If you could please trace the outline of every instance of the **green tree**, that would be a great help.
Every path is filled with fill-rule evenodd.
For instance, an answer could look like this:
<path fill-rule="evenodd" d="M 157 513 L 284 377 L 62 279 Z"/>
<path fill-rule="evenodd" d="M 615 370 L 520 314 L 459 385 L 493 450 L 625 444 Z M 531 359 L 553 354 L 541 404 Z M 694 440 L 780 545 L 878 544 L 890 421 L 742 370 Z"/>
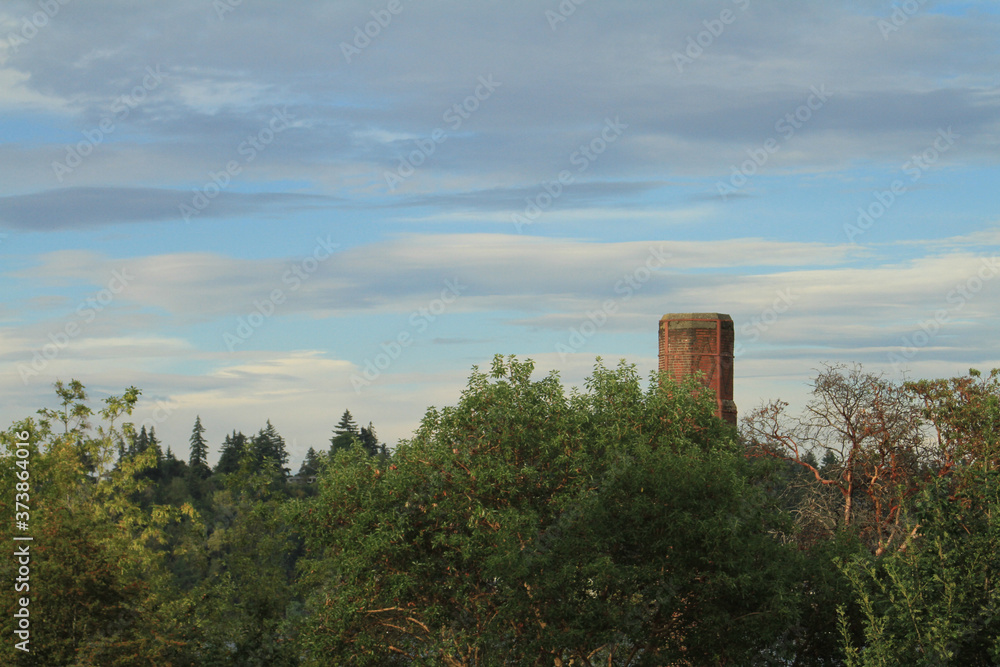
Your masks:
<path fill-rule="evenodd" d="M 163 548 L 169 527 L 196 524 L 196 515 L 191 507 L 144 506 L 135 499 L 143 497 L 152 482 L 143 474 L 157 464 L 153 448 L 121 461 L 117 455 L 118 443 L 135 439 L 134 426 L 126 421 L 141 393 L 131 386 L 122 396 L 106 397 L 95 429 L 86 419 L 64 420 L 63 433 L 52 432 L 50 419 L 21 421 L 0 437 L 0 509 L 13 515 L 14 484 L 30 484 L 30 532 L 36 539 L 29 543 L 31 576 L 24 594 L 30 598 L 32 653 L 16 652 L 11 641 L 0 644 L 0 663 L 13 665 L 94 665 L 175 664 L 186 635 L 180 621 L 185 601 L 173 593 Z M 13 596 L 3 596 L 4 616 L 0 626 L 5 635 L 13 638 Z M 17 466 L 14 443 L 22 432 L 29 433 L 29 454 L 24 467 Z M 0 576 L 12 582 L 14 559 L 1 559 Z M 82 383 L 72 382 L 74 400 L 86 400 Z M 10 523 L 0 524 L 0 538 L 12 544 Z M 93 415 L 76 407 L 68 414 L 64 407 L 60 414 Z M 57 384 L 57 392 L 65 401 L 64 386 Z"/>
<path fill-rule="evenodd" d="M 251 455 L 255 463 L 261 470 L 272 469 L 284 477 L 289 471 L 287 467 L 288 457 L 284 440 L 268 419 L 265 427 L 260 430 L 257 435 L 252 438 L 249 444 Z"/>
<path fill-rule="evenodd" d="M 845 629 L 843 640 L 848 667 L 868 667 L 896 665 L 986 667 L 1000 663 L 1000 589 L 996 583 L 1000 574 L 1000 472 L 970 469 L 959 472 L 953 477 L 940 477 L 921 493 L 908 525 L 911 529 L 906 545 L 882 559 L 860 554 L 842 565 L 844 571 L 850 579 L 864 629 L 864 640 L 860 647 Z M 847 614 L 842 608 L 840 613 L 842 625 L 847 624 Z"/>
<path fill-rule="evenodd" d="M 140 431 L 133 436 L 132 442 L 127 451 L 127 455 L 131 457 L 144 453 L 149 448 L 149 437 L 145 425 L 143 425 Z"/>
<path fill-rule="evenodd" d="M 350 449 L 353 443 L 360 438 L 360 432 L 349 410 L 345 410 L 340 420 L 334 429 L 334 434 L 330 439 L 331 444 L 330 451 L 331 457 L 335 455 L 338 451 Z"/>
<path fill-rule="evenodd" d="M 994 369 L 984 377 L 977 369 L 970 369 L 968 376 L 908 383 L 905 387 L 923 403 L 925 417 L 933 424 L 936 441 L 936 468 L 940 475 L 956 467 L 970 467 L 986 470 L 1000 470 L 1000 369 Z"/>
<path fill-rule="evenodd" d="M 176 477 L 184 477 L 187 473 L 188 466 L 184 461 L 179 459 L 174 455 L 170 446 L 168 446 L 167 451 L 164 455 L 160 465 L 161 475 L 162 479 L 167 482 Z"/>
<path fill-rule="evenodd" d="M 61 399 L 60 410 L 48 408 L 39 409 L 38 413 L 42 418 L 39 423 L 46 429 L 50 428 L 52 420 L 62 422 L 64 435 L 68 435 L 72 432 L 80 434 L 90 427 L 89 418 L 93 415 L 93 411 L 84 403 L 88 399 L 84 385 L 79 381 L 74 379 L 67 385 L 58 379 L 54 384 L 56 394 Z"/>
<path fill-rule="evenodd" d="M 374 428 L 370 421 L 367 427 L 361 427 L 359 435 L 359 439 L 364 450 L 371 456 L 383 456 L 387 455 L 387 449 L 384 443 L 380 443 Z"/>
<path fill-rule="evenodd" d="M 149 433 L 149 447 L 153 449 L 155 459 L 158 463 L 162 462 L 164 455 L 161 444 L 156 435 L 155 430 L 155 426 L 151 426 Z"/>
<path fill-rule="evenodd" d="M 240 463 L 247 450 L 248 442 L 246 436 L 240 432 L 234 430 L 233 433 L 226 436 L 221 449 L 220 458 L 216 465 L 215 473 L 220 474 L 224 474 L 236 472 L 240 467 Z"/>
<path fill-rule="evenodd" d="M 207 462 L 208 454 L 208 444 L 204 437 L 205 429 L 200 420 L 200 415 L 198 415 L 194 424 L 190 440 L 190 445 L 189 468 L 192 474 L 198 478 L 202 479 L 206 478 L 211 474 L 211 470 Z"/>
<path fill-rule="evenodd" d="M 61 401 L 59 409 L 43 408 L 36 412 L 40 416 L 39 425 L 47 431 L 51 430 L 53 422 L 60 422 L 63 427 L 63 434 L 88 472 L 92 474 L 97 466 L 84 444 L 82 436 L 90 427 L 90 419 L 93 415 L 93 410 L 85 404 L 88 398 L 85 387 L 80 381 L 73 379 L 68 385 L 59 380 L 54 383 L 55 392 Z"/>
<path fill-rule="evenodd" d="M 312 476 L 317 475 L 321 467 L 319 455 L 312 446 L 307 451 L 297 475 L 301 477 Z"/>
<path fill-rule="evenodd" d="M 677 388 L 667 378 L 653 377 L 644 392 L 633 366 L 596 367 L 584 393 L 565 394 L 556 374 L 531 382 L 532 363 L 497 357 L 490 377 L 475 369 L 458 406 L 428 411 L 413 439 L 402 442 L 389 462 L 371 457 L 359 446 L 341 452 L 322 474 L 319 498 L 295 505 L 311 556 L 301 565 L 308 612 L 300 638 L 306 663 L 449 665 L 572 664 L 632 665 L 753 663 L 777 641 L 794 606 L 792 550 L 771 537 L 783 524 L 729 427 L 714 416 L 714 396 L 696 381 Z"/>
<path fill-rule="evenodd" d="M 213 517 L 204 546 L 205 572 L 192 593 L 200 601 L 193 614 L 193 623 L 199 630 L 191 652 L 196 664 L 271 667 L 298 665 L 297 646 L 291 641 L 289 616 L 298 607 L 292 583 L 300 550 L 293 526 L 287 521 L 281 508 L 282 497 L 274 492 L 273 475 L 255 465 L 248 451 L 239 469 L 228 476 L 226 486 L 215 493 L 213 500 Z"/>
<path fill-rule="evenodd" d="M 925 666 L 998 664 L 1000 657 L 1000 555 L 1000 370 L 995 369 L 985 377 L 973 368 L 967 377 L 909 382 L 905 388 L 924 403 L 924 416 L 932 426 L 935 446 L 928 453 L 935 476 L 921 491 L 915 503 L 908 507 L 900 531 L 906 538 L 899 548 L 880 557 L 864 554 L 841 561 L 841 569 L 852 582 L 854 616 L 843 606 L 840 611 L 844 651 L 849 667 L 906 664 Z M 860 639 L 846 628 L 852 621 L 863 628 Z"/>

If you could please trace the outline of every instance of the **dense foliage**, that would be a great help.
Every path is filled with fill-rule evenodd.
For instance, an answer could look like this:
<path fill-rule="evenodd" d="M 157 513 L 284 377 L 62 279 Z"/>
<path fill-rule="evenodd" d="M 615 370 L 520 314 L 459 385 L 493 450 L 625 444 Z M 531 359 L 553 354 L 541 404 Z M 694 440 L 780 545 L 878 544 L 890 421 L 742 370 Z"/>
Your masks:
<path fill-rule="evenodd" d="M 565 395 L 556 375 L 532 383 L 530 363 L 495 361 L 491 379 L 477 370 L 457 407 L 429 411 L 414 438 L 400 445 L 388 466 L 357 451 L 336 457 L 317 499 L 297 504 L 308 549 L 305 658 L 318 664 L 332 657 L 337 664 L 382 664 L 394 655 L 405 664 L 490 665 L 545 664 L 665 664 L 686 658 L 700 662 L 743 661 L 775 640 L 791 613 L 790 553 L 768 534 L 782 521 L 770 506 L 733 434 L 713 416 L 714 399 L 694 383 L 667 393 L 654 384 L 644 393 L 632 368 L 596 369 L 584 394 Z"/>
<path fill-rule="evenodd" d="M 428 410 L 417 431 L 391 451 L 378 441 L 373 424 L 359 428 L 349 411 L 332 415 L 330 445 L 310 448 L 294 477 L 283 437 L 269 420 L 253 435 L 227 434 L 213 469 L 201 417 L 195 419 L 186 456 L 179 459 L 153 428 L 137 429 L 127 420 L 141 393 L 132 386 L 95 410 L 81 382 L 56 383 L 57 402 L 0 433 L 1 540 L 30 533 L 30 590 L 2 596 L 0 663 L 15 665 L 611 665 L 988 665 L 1000 663 L 1000 589 L 1000 373 L 897 384 L 857 367 L 828 367 L 816 375 L 812 402 L 797 416 L 778 400 L 749 411 L 738 432 L 714 417 L 714 397 L 696 381 L 679 386 L 657 376 L 644 384 L 632 366 L 597 367 L 582 389 L 566 393 L 556 373 L 534 380 L 532 363 L 497 357 L 488 373 L 475 369 L 455 406 Z M 17 608 L 30 595 L 30 653 L 16 649 Z M 29 480 L 30 531 L 15 525 L 15 499 Z M 14 583 L 19 563 L 0 558 L 0 576 Z"/>

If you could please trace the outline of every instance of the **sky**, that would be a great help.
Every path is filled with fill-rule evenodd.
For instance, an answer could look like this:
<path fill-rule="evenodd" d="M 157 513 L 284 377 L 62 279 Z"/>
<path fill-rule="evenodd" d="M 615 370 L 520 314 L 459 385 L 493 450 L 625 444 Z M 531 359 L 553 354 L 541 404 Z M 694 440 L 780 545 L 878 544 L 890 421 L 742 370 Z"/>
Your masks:
<path fill-rule="evenodd" d="M 632 0 L 266 2 L 255 0 L 36 0 L 0 4 L 0 424 L 57 404 L 52 383 L 76 378 L 87 386 L 94 404 L 133 385 L 143 390 L 133 421 L 155 427 L 163 444 L 185 459 L 193 421 L 200 414 L 215 459 L 227 431 L 257 432 L 268 418 L 285 438 L 294 469 L 309 446 L 322 450 L 345 408 L 391 445 L 411 435 L 428 407 L 456 404 L 474 365 L 487 370 L 495 353 L 534 359 L 538 378 L 556 370 L 567 387 L 581 387 L 600 356 L 609 367 L 624 358 L 645 378 L 656 368 L 658 318 L 670 312 L 728 312 L 736 328 L 735 400 L 741 413 L 778 397 L 800 408 L 823 364 L 856 363 L 893 379 L 947 377 L 1000 366 L 1000 197 L 1000 7 L 996 2 L 803 2 L 751 0 L 670 3 Z"/>

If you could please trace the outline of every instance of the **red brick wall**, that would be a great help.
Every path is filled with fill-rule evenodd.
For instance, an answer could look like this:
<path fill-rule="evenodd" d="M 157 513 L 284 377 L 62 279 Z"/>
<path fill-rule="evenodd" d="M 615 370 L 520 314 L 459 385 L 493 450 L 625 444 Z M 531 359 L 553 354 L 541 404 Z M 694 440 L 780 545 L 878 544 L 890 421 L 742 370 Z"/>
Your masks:
<path fill-rule="evenodd" d="M 659 369 L 668 373 L 673 380 L 680 381 L 699 372 L 703 375 L 702 381 L 717 394 L 717 416 L 736 424 L 736 409 L 733 400 L 733 366 L 734 328 L 732 320 L 728 315 L 716 313 L 675 313 L 662 316 L 659 327 Z"/>

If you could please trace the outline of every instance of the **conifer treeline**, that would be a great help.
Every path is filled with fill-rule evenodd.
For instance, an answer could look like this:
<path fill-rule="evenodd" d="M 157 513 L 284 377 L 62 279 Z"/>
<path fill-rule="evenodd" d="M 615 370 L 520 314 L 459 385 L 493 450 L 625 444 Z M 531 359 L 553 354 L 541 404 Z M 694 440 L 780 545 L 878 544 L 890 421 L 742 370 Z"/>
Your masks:
<path fill-rule="evenodd" d="M 186 463 L 176 457 L 170 446 L 165 453 L 152 425 L 148 431 L 145 426 L 131 437 L 124 437 L 119 440 L 118 455 L 120 461 L 130 460 L 149 450 L 153 451 L 157 464 L 151 478 L 182 476 L 189 475 L 198 479 L 205 479 L 213 475 L 236 473 L 243 465 L 255 470 L 268 470 L 286 478 L 290 476 L 301 477 L 314 476 L 319 472 L 322 461 L 340 451 L 349 449 L 357 442 L 370 456 L 388 456 L 388 449 L 385 443 L 379 441 L 373 424 L 359 428 L 349 410 L 345 410 L 330 439 L 330 446 L 323 455 L 313 447 L 309 447 L 297 473 L 292 473 L 285 441 L 270 420 L 256 434 L 249 436 L 235 429 L 224 437 L 217 463 L 213 469 L 208 462 L 209 446 L 204 436 L 206 429 L 197 414 L 189 441 L 189 455 Z"/>

